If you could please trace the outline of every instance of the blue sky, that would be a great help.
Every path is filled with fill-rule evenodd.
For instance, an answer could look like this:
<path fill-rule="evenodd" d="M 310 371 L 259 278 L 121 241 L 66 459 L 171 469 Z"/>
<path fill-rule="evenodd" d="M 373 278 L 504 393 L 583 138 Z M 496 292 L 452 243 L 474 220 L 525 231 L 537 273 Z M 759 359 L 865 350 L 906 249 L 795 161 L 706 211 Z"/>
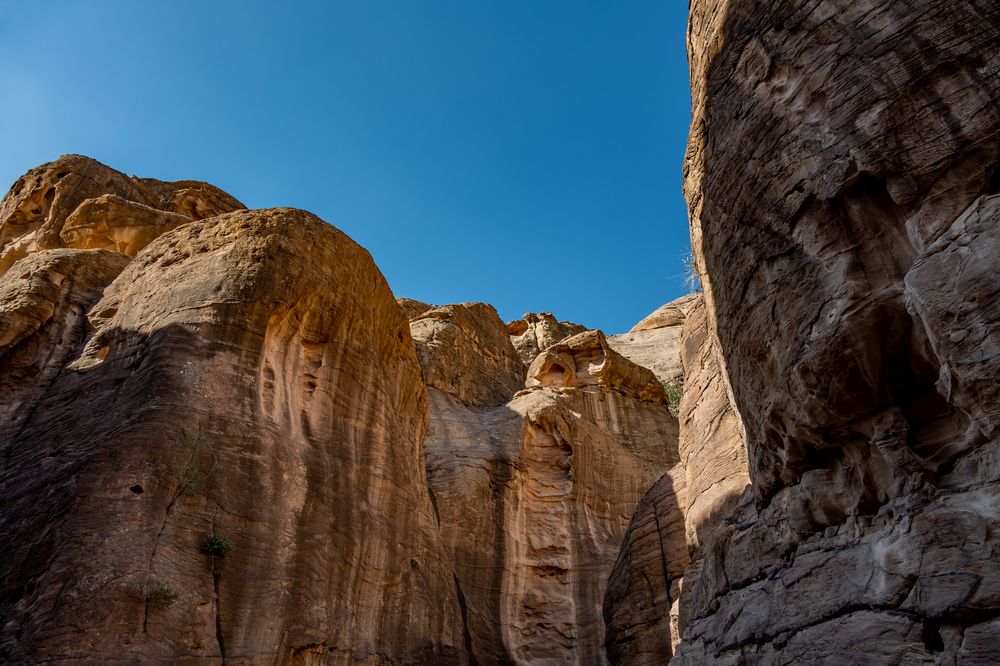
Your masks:
<path fill-rule="evenodd" d="M 684 294 L 682 259 L 689 245 L 680 174 L 690 110 L 684 35 L 687 3 L 680 0 L 333 0 L 325 2 L 46 0 L 0 0 L 0 181 L 9 186 L 26 169 L 66 153 L 84 153 L 127 173 L 164 179 L 202 179 L 218 185 L 254 208 L 284 205 L 308 209 L 343 230 L 371 252 L 396 294 L 432 302 L 487 301 L 507 320 L 529 311 L 544 311 L 610 332 L 621 332 L 661 304 Z"/>

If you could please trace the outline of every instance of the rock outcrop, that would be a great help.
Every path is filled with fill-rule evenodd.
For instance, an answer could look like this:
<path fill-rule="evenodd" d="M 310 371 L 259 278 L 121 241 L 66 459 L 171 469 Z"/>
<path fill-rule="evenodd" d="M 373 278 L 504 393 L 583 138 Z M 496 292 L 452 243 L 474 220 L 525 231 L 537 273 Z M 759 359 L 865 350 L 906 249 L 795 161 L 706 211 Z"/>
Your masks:
<path fill-rule="evenodd" d="M 1000 642 L 988 636 L 1000 611 L 998 404 L 995 379 L 1000 371 L 997 298 L 1000 287 L 997 172 L 1000 165 L 1000 80 L 996 79 L 1000 26 L 996 8 L 976 2 L 893 1 L 760 3 L 703 0 L 692 4 L 689 40 L 694 110 L 685 181 L 696 257 L 705 288 L 709 327 L 722 352 L 721 377 L 745 425 L 753 501 L 740 504 L 719 526 L 697 575 L 685 576 L 684 638 L 673 663 L 813 663 L 836 656 L 848 663 L 984 663 L 1000 658 Z"/>
<path fill-rule="evenodd" d="M 661 381 L 667 383 L 682 383 L 684 374 L 681 362 L 682 332 L 684 323 L 689 312 L 700 299 L 697 295 L 691 294 L 664 305 L 638 323 L 627 333 L 608 336 L 608 344 L 616 351 L 635 363 L 652 370 Z"/>
<path fill-rule="evenodd" d="M 697 578 L 703 565 L 703 552 L 710 549 L 725 528 L 725 520 L 743 496 L 748 483 L 746 448 L 739 426 L 739 418 L 731 406 L 721 377 L 718 347 L 708 329 L 703 299 L 697 295 L 680 299 L 681 311 L 671 302 L 643 321 L 647 322 L 667 312 L 675 312 L 664 326 L 647 331 L 668 329 L 670 337 L 680 336 L 679 349 L 663 347 L 663 356 L 679 357 L 682 363 L 683 394 L 679 406 L 679 463 L 650 489 L 633 518 L 609 583 L 605 604 L 607 627 L 606 645 L 612 664 L 659 664 L 669 657 L 680 640 L 686 613 L 682 596 L 685 578 Z"/>
<path fill-rule="evenodd" d="M 442 536 L 450 548 L 463 603 L 471 653 L 478 663 L 606 663 L 602 607 L 605 585 L 632 513 L 648 487 L 677 461 L 675 419 L 670 415 L 662 385 L 650 370 L 637 366 L 613 351 L 600 331 L 586 331 L 552 345 L 535 357 L 522 356 L 532 364 L 526 373 L 507 362 L 514 348 L 501 322 L 487 306 L 465 304 L 443 308 L 416 317 L 410 324 L 427 379 L 431 407 L 430 428 L 425 444 L 429 481 L 439 514 Z M 465 377 L 500 388 L 516 377 L 520 390 L 488 402 L 459 382 L 440 382 L 435 377 Z M 444 352 L 435 352 L 443 325 L 452 326 Z"/>
<path fill-rule="evenodd" d="M 521 320 L 513 320 L 507 324 L 507 332 L 511 336 L 513 344 L 524 364 L 528 366 L 540 352 L 557 343 L 571 336 L 588 330 L 585 326 L 567 321 L 560 322 L 549 312 L 541 313 L 526 313 Z"/>
<path fill-rule="evenodd" d="M 115 250 L 138 252 L 134 258 L 102 249 L 41 249 L 14 262 L 1 279 L 0 384 L 4 399 L 2 450 L 0 454 L 0 590 L 0 659 L 11 663 L 120 661 L 280 663 L 467 663 L 460 606 L 448 553 L 441 543 L 425 476 L 421 444 L 427 424 L 426 396 L 406 318 L 368 254 L 343 234 L 308 213 L 289 209 L 235 212 L 183 223 L 144 246 L 114 245 Z M 165 184 L 129 180 L 86 160 L 87 177 L 67 169 L 49 209 L 16 225 L 35 229 L 37 240 L 7 237 L 4 257 L 43 247 L 84 207 L 94 227 L 113 229 L 120 215 L 139 206 L 62 186 L 104 174 L 119 192 L 155 192 L 190 219 L 204 210 Z M 19 182 L 22 191 L 61 167 L 47 166 Z M 4 202 L 5 225 L 26 206 Z"/>
<path fill-rule="evenodd" d="M 524 367 L 505 330 L 503 323 L 492 306 L 480 302 L 456 305 L 448 305 L 428 310 L 410 319 L 410 326 L 427 386 L 453 395 L 466 404 L 478 406 L 493 406 L 506 403 L 523 384 Z"/>
<path fill-rule="evenodd" d="M 159 235 L 182 224 L 244 208 L 235 198 L 209 184 L 195 181 L 165 182 L 153 179 L 129 177 L 94 160 L 80 155 L 66 155 L 52 162 L 36 167 L 17 180 L 0 203 L 0 275 L 6 272 L 15 261 L 35 251 L 62 248 L 102 248 L 133 256 Z"/>
<path fill-rule="evenodd" d="M 504 324 L 491 306 L 479 303 L 437 306 L 393 296 L 368 253 L 308 212 L 289 209 L 251 211 L 210 184 L 131 178 L 82 156 L 67 156 L 27 172 L 0 203 L 0 659 L 11 663 L 468 664 L 990 664 L 1000 660 L 1000 184 L 1000 11 L 989 2 L 902 0 L 692 0 L 688 41 L 694 117 L 684 171 L 695 263 L 705 293 L 669 302 L 622 335 L 610 336 L 542 313 Z"/>

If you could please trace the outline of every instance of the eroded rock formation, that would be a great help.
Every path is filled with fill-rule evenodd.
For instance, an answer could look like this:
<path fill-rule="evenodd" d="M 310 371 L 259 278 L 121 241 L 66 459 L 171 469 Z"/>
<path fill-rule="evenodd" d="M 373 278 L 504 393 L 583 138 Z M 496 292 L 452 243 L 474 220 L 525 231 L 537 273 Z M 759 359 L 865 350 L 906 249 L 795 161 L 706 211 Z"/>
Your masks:
<path fill-rule="evenodd" d="M 670 415 L 662 385 L 650 370 L 637 366 L 613 351 L 600 331 L 586 331 L 552 344 L 533 359 L 522 345 L 523 358 L 531 364 L 527 372 L 506 362 L 516 344 L 532 333 L 504 328 L 492 310 L 477 304 L 446 307 L 452 351 L 475 347 L 476 353 L 435 353 L 427 348 L 439 343 L 441 323 L 429 327 L 427 317 L 437 318 L 436 310 L 416 317 L 410 324 L 429 386 L 431 423 L 426 445 L 429 480 L 439 513 L 442 534 L 452 553 L 457 581 L 463 598 L 471 652 L 478 663 L 605 663 L 602 608 L 605 585 L 632 513 L 648 487 L 677 461 L 675 419 Z M 488 404 L 456 382 L 440 383 L 434 378 L 456 375 L 507 387 L 509 378 L 524 389 Z"/>
<path fill-rule="evenodd" d="M 647 320 L 662 324 L 660 336 L 680 337 L 678 348 L 663 347 L 667 359 L 679 358 L 682 366 L 683 394 L 679 407 L 679 463 L 650 489 L 632 520 L 613 572 L 605 601 L 605 615 L 608 627 L 606 646 L 612 663 L 658 665 L 668 658 L 680 640 L 686 619 L 685 580 L 699 577 L 705 555 L 726 528 L 724 521 L 744 495 L 748 482 L 746 448 L 739 426 L 739 418 L 732 408 L 721 376 L 718 347 L 708 329 L 705 307 L 701 296 L 690 296 L 662 307 Z M 668 319 L 657 315 L 670 311 L 678 313 Z"/>
<path fill-rule="evenodd" d="M 308 213 L 289 209 L 242 211 L 191 221 L 200 205 L 182 205 L 167 184 L 131 181 L 87 160 L 88 177 L 68 171 L 58 183 L 104 174 L 119 192 L 150 187 L 189 219 L 146 245 L 114 245 L 120 251 L 138 250 L 134 259 L 102 249 L 44 249 L 15 261 L 0 280 L 3 313 L 0 382 L 4 403 L 0 482 L 0 597 L 2 658 L 13 663 L 64 660 L 83 662 L 138 660 L 262 663 L 466 663 L 460 608 L 448 554 L 442 545 L 426 483 L 421 445 L 427 422 L 426 395 L 406 319 L 369 255 L 344 235 Z M 123 212 L 141 209 L 113 198 L 64 194 L 60 183 L 49 210 L 15 225 L 35 229 L 37 240 L 7 236 L 3 257 L 42 247 L 76 215 L 103 229 L 114 229 Z M 26 208 L 7 197 L 4 221 Z M 15 188 L 34 187 L 35 170 Z M 38 180 L 43 184 L 56 167 L 47 164 Z"/>
<path fill-rule="evenodd" d="M 16 181 L 0 204 L 0 276 L 18 259 L 40 250 L 63 248 L 102 248 L 133 256 L 157 236 L 183 223 L 245 208 L 241 203 L 226 193 L 206 183 L 191 181 L 166 182 L 153 179 L 129 177 L 94 160 L 80 155 L 68 155 L 33 169 Z"/>
<path fill-rule="evenodd" d="M 26 173 L 0 203 L 0 660 L 14 663 L 136 661 L 168 663 L 629 664 L 984 664 L 1000 662 L 1000 436 L 1000 325 L 1000 10 L 987 2 L 694 0 L 689 43 L 694 115 L 684 176 L 696 265 L 705 293 L 666 304 L 624 334 L 608 336 L 542 313 L 505 324 L 488 304 L 433 305 L 394 297 L 366 252 L 313 215 L 289 209 L 246 211 L 234 198 L 204 183 L 131 178 L 86 158 L 70 155 Z"/>
<path fill-rule="evenodd" d="M 550 312 L 536 313 L 526 313 L 521 320 L 513 320 L 507 324 L 507 332 L 511 336 L 514 346 L 523 362 L 527 365 L 542 351 L 568 337 L 587 330 L 586 326 L 566 321 L 560 322 Z"/>
<path fill-rule="evenodd" d="M 1000 164 L 1000 83 L 994 74 L 1000 62 L 1000 13 L 988 2 L 730 2 L 703 0 L 692 5 L 689 41 L 695 112 L 684 183 L 711 328 L 723 353 L 722 376 L 745 425 L 754 498 L 723 522 L 698 576 L 685 576 L 686 625 L 675 663 L 812 663 L 838 655 L 848 663 L 946 663 L 1000 655 L 1000 641 L 986 637 L 1000 609 L 1000 560 L 996 556 L 1000 494 L 997 459 L 998 291 L 997 175 Z"/>

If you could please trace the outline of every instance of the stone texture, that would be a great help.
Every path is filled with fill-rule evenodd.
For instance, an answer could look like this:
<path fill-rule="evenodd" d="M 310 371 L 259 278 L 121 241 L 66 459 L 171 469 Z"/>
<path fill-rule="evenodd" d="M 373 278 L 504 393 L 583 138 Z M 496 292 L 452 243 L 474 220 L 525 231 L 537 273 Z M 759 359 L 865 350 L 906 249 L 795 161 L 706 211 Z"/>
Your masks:
<path fill-rule="evenodd" d="M 529 366 L 537 355 L 552 345 L 588 329 L 584 326 L 570 322 L 560 322 L 549 312 L 541 313 L 526 313 L 521 320 L 513 320 L 507 324 L 507 330 L 512 339 L 513 344 L 524 364 Z"/>
<path fill-rule="evenodd" d="M 596 386 L 614 390 L 626 396 L 643 401 L 666 405 L 667 398 L 662 384 L 651 370 L 635 364 L 613 350 L 602 332 L 597 330 L 590 330 L 573 336 L 549 347 L 535 358 L 528 370 L 526 384 L 527 388 L 546 387 L 565 387 L 578 388 Z"/>
<path fill-rule="evenodd" d="M 719 378 L 744 424 L 753 494 L 717 521 L 709 539 L 699 535 L 700 566 L 685 576 L 681 610 L 684 640 L 671 663 L 813 663 L 836 659 L 852 663 L 955 663 L 960 656 L 996 653 L 997 639 L 983 638 L 1000 610 L 995 556 L 1000 476 L 996 379 L 998 372 L 996 295 L 999 290 L 997 214 L 1000 101 L 1000 14 L 989 3 L 880 0 L 770 3 L 703 0 L 692 3 L 689 38 L 694 110 L 685 177 L 697 267 L 705 289 L 708 330 L 720 346 Z"/>
<path fill-rule="evenodd" d="M 609 662 L 615 664 L 662 664 L 671 654 L 680 633 L 677 627 L 682 577 L 689 562 L 688 548 L 684 536 L 685 475 L 683 466 L 676 465 L 649 489 L 633 515 L 608 582 L 603 611 L 606 625 L 605 645 Z"/>
<path fill-rule="evenodd" d="M 686 318 L 693 305 L 700 300 L 699 296 L 691 294 L 664 305 L 642 320 L 627 333 L 608 336 L 608 344 L 617 352 L 639 365 L 651 369 L 662 382 L 674 382 L 683 377 L 680 354 L 682 329 Z"/>
<path fill-rule="evenodd" d="M 684 473 L 686 493 L 683 505 L 687 540 L 691 547 L 697 548 L 705 533 L 714 530 L 718 521 L 728 515 L 750 483 L 746 448 L 739 415 L 732 407 L 720 367 L 721 353 L 714 337 L 711 333 L 703 299 L 694 300 L 684 321 L 680 354 L 682 359 L 684 383 L 679 413 L 680 429 L 679 452 Z"/>
<path fill-rule="evenodd" d="M 662 347 L 661 356 L 676 358 L 679 368 L 666 378 L 683 378 L 683 392 L 679 407 L 679 464 L 652 487 L 635 513 L 612 574 L 604 604 L 607 624 L 606 648 L 612 664 L 660 664 L 669 658 L 680 639 L 688 608 L 682 608 L 683 577 L 698 578 L 703 564 L 704 543 L 717 540 L 721 522 L 725 520 L 743 495 L 749 482 L 745 444 L 739 428 L 739 417 L 732 408 L 721 375 L 718 344 L 710 333 L 703 299 L 697 294 L 662 307 L 644 321 L 664 321 L 664 326 L 639 333 L 669 332 L 675 346 Z M 673 312 L 669 319 L 662 315 Z"/>
<path fill-rule="evenodd" d="M 5 276 L 0 276 L 0 369 L 0 443 L 13 440 L 33 408 L 74 355 L 88 331 L 87 312 L 101 296 L 105 287 L 120 273 L 128 262 L 127 258 L 111 252 L 59 249 L 39 252 L 18 261 Z"/>
<path fill-rule="evenodd" d="M 427 312 L 428 311 L 435 308 L 435 306 L 413 299 L 400 297 L 396 299 L 398 304 L 403 308 L 406 314 L 407 318 L 412 319 Z"/>
<path fill-rule="evenodd" d="M 461 612 L 448 554 L 440 541 L 424 470 L 421 442 L 427 423 L 426 396 L 405 316 L 368 254 L 340 232 L 301 210 L 240 211 L 183 224 L 146 245 L 115 280 L 124 259 L 102 250 L 50 250 L 22 259 L 1 280 L 4 307 L 17 314 L 3 320 L 4 354 L 62 368 L 31 390 L 32 405 L 17 409 L 18 428 L 3 443 L 0 483 L 0 532 L 7 547 L 0 549 L 0 660 L 18 663 L 57 660 L 74 662 L 245 663 L 466 663 Z M 216 558 L 204 550 L 211 534 L 226 538 L 232 549 Z M 0 364 L 0 385 L 6 389 L 22 366 Z M 36 338 L 52 348 L 46 357 L 30 351 Z"/>
<path fill-rule="evenodd" d="M 507 334 L 503 323 L 492 306 L 480 302 L 442 306 L 429 310 L 411 319 L 410 328 L 417 350 L 426 383 L 430 387 L 456 395 L 463 403 L 479 406 L 492 406 L 506 403 L 523 384 L 524 368 Z"/>
<path fill-rule="evenodd" d="M 693 306 L 701 300 L 701 296 L 696 293 L 691 293 L 665 304 L 646 317 L 641 320 L 630 329 L 629 333 L 635 333 L 643 331 L 677 326 L 683 324 Z"/>
<path fill-rule="evenodd" d="M 165 182 L 153 179 L 131 178 L 92 159 L 78 155 L 66 155 L 52 162 L 36 167 L 17 180 L 0 203 L 0 276 L 15 262 L 35 251 L 65 247 L 110 249 L 132 256 L 158 235 L 188 221 L 200 219 L 244 208 L 240 202 L 214 186 L 195 181 Z"/>
<path fill-rule="evenodd" d="M 442 537 L 450 549 L 461 593 L 471 653 L 479 663 L 605 664 L 603 604 L 604 589 L 631 516 L 646 490 L 677 461 L 677 424 L 667 408 L 662 386 L 649 370 L 636 366 L 610 349 L 600 331 L 588 331 L 553 345 L 534 361 L 528 373 L 527 387 L 505 404 L 483 405 L 462 397 L 463 393 L 430 387 L 430 429 L 425 443 L 429 481 L 440 518 Z M 441 373 L 430 365 L 452 364 L 444 374 L 490 380 L 476 355 L 456 354 L 421 355 L 426 378 Z M 497 346 L 479 350 L 480 357 L 503 358 L 510 342 L 481 330 L 478 337 Z M 418 350 L 430 330 L 419 317 L 410 323 Z M 480 318 L 480 325 L 507 334 L 498 319 Z"/>

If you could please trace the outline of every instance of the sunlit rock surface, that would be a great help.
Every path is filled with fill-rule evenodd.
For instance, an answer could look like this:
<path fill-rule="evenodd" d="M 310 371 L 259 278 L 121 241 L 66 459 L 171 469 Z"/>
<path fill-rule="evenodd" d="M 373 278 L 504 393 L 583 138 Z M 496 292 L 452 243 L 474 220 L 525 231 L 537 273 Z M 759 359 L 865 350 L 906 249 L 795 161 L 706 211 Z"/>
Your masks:
<path fill-rule="evenodd" d="M 430 429 L 425 445 L 430 485 L 440 517 L 442 535 L 451 550 L 467 623 L 469 645 L 478 663 L 556 663 L 605 664 L 603 604 L 604 589 L 630 519 L 647 489 L 677 461 L 677 425 L 669 410 L 662 385 L 650 370 L 637 366 L 613 351 L 600 331 L 585 331 L 556 343 L 535 356 L 529 369 L 518 368 L 518 390 L 488 405 L 460 382 L 438 383 L 437 376 L 458 376 L 480 382 L 500 374 L 513 347 L 506 327 L 484 305 L 470 304 L 445 307 L 453 350 L 464 349 L 475 341 L 493 341 L 490 347 L 476 347 L 477 353 L 432 354 L 425 349 L 442 338 L 435 310 L 411 320 L 411 328 L 429 385 Z M 491 386 L 507 386 L 508 373 Z"/>
<path fill-rule="evenodd" d="M 17 180 L 0 203 L 0 274 L 5 273 L 13 263 L 35 251 L 62 248 L 102 248 L 133 256 L 157 236 L 184 223 L 244 208 L 241 203 L 226 193 L 206 183 L 191 181 L 166 182 L 148 178 L 129 177 L 94 160 L 80 155 L 67 155 L 29 171 Z"/>
<path fill-rule="evenodd" d="M 0 596 L 3 618 L 0 654 L 11 663 L 136 661 L 276 663 L 467 663 L 460 605 L 448 552 L 441 542 L 426 479 L 421 445 L 427 422 L 426 392 L 405 317 L 368 254 L 344 235 L 308 213 L 289 209 L 236 212 L 186 223 L 150 242 L 132 259 L 103 250 L 43 250 L 19 260 L 0 280 L 3 311 L 0 383 L 5 396 L 0 475 Z"/>

